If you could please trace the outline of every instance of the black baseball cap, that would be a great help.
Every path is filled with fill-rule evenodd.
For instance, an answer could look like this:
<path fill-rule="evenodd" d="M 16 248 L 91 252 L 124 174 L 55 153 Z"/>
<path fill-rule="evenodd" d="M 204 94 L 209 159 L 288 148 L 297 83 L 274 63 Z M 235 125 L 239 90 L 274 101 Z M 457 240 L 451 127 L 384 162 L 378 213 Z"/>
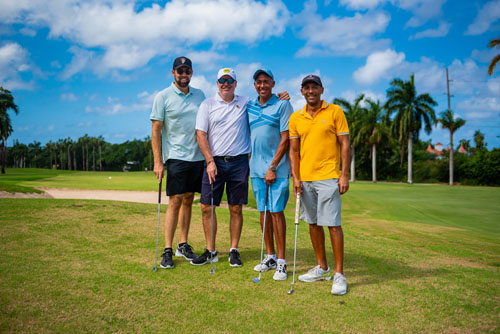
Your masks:
<path fill-rule="evenodd" d="M 310 82 L 316 83 L 318 85 L 322 87 L 323 87 L 321 80 L 319 77 L 319 76 L 314 75 L 310 74 L 312 75 L 307 75 L 302 81 L 301 87 L 302 87 L 306 84 Z"/>
<path fill-rule="evenodd" d="M 186 57 L 182 56 L 175 59 L 173 65 L 173 69 L 175 70 L 181 67 L 187 67 L 192 70 L 192 63 L 190 59 Z"/>

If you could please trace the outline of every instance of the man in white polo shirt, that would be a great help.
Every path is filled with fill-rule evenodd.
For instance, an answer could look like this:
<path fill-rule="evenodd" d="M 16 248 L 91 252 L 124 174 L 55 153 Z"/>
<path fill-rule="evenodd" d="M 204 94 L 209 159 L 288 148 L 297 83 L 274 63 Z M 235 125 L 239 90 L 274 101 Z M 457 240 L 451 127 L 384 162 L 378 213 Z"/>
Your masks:
<path fill-rule="evenodd" d="M 201 90 L 188 86 L 193 73 L 191 61 L 185 57 L 177 57 L 173 64 L 172 74 L 175 81 L 167 88 L 157 94 L 155 98 L 151 115 L 152 125 L 152 145 L 154 157 L 154 172 L 159 181 L 164 177 L 164 162 L 167 170 L 167 180 L 166 191 L 169 198 L 165 222 L 165 249 L 162 255 L 161 268 L 174 268 L 172 245 L 174 234 L 179 223 L 180 236 L 175 255 L 191 260 L 197 257 L 192 251 L 191 247 L 187 242 L 194 196 L 194 192 L 201 192 L 201 182 L 203 171 L 203 156 L 200 151 L 196 140 L 195 123 L 198 109 L 205 96 Z"/>
<path fill-rule="evenodd" d="M 237 85 L 235 71 L 230 68 L 224 68 L 218 71 L 217 80 L 218 92 L 215 96 L 205 99 L 200 106 L 196 120 L 197 140 L 205 161 L 206 168 L 203 173 L 201 197 L 202 218 L 206 241 L 206 250 L 202 255 L 190 262 L 194 265 L 203 265 L 210 262 L 217 262 L 218 258 L 215 246 L 217 227 L 217 219 L 215 211 L 213 217 L 213 245 L 211 239 L 211 184 L 213 184 L 213 204 L 219 207 L 225 186 L 230 214 L 230 243 L 229 262 L 231 267 L 241 267 L 242 263 L 238 248 L 243 223 L 242 206 L 248 202 L 248 188 L 249 166 L 248 156 L 251 151 L 250 136 L 248 120 L 246 109 L 249 98 L 233 94 Z"/>

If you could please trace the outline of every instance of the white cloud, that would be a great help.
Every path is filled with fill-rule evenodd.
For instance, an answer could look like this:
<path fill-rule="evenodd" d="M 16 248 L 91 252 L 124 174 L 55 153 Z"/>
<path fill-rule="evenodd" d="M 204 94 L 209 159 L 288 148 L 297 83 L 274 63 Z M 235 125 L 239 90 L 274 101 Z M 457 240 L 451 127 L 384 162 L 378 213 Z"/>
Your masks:
<path fill-rule="evenodd" d="M 155 96 L 158 92 L 149 93 L 146 91 L 137 94 L 135 101 L 129 104 L 122 103 L 119 98 L 108 96 L 107 100 L 107 104 L 103 106 L 85 106 L 85 112 L 90 113 L 94 113 L 110 115 L 115 115 L 131 113 L 136 112 L 150 112 L 153 102 Z"/>
<path fill-rule="evenodd" d="M 447 35 L 451 26 L 451 24 L 444 21 L 441 21 L 436 29 L 429 29 L 419 32 L 409 38 L 411 39 L 432 38 L 443 37 Z"/>
<path fill-rule="evenodd" d="M 386 39 L 375 39 L 374 36 L 378 33 L 384 32 L 390 20 L 389 14 L 381 11 L 369 12 L 365 14 L 356 13 L 351 17 L 338 17 L 333 15 L 323 19 L 317 12 L 317 6 L 315 1 L 309 1 L 306 4 L 302 13 L 298 14 L 294 21 L 300 22 L 301 28 L 299 32 L 299 37 L 307 40 L 306 45 L 297 52 L 297 56 L 305 57 L 318 54 L 330 56 L 332 53 L 344 55 L 365 55 L 376 50 L 387 48 L 390 44 L 390 40 Z"/>
<path fill-rule="evenodd" d="M 187 54 L 187 57 L 191 59 L 193 63 L 193 70 L 196 72 L 199 67 L 204 71 L 214 70 L 218 68 L 217 64 L 221 61 L 233 61 L 235 57 L 225 55 L 221 53 L 213 51 L 192 51 Z"/>
<path fill-rule="evenodd" d="M 33 82 L 27 82 L 21 77 L 21 73 L 30 70 L 28 51 L 17 43 L 12 42 L 8 42 L 1 46 L 0 47 L 0 85 L 9 90 L 24 89 L 29 89 L 33 88 Z"/>
<path fill-rule="evenodd" d="M 353 73 L 353 77 L 356 82 L 364 84 L 371 84 L 382 78 L 388 77 L 388 74 L 392 68 L 396 67 L 404 61 L 405 57 L 405 53 L 398 53 L 391 49 L 387 49 L 387 50 L 379 52 L 375 52 L 371 54 L 367 57 L 366 64 L 362 67 L 357 70 Z"/>
<path fill-rule="evenodd" d="M 63 93 L 62 95 L 61 93 L 60 99 L 63 101 L 73 102 L 78 100 L 78 98 L 75 94 L 71 93 Z"/>
<path fill-rule="evenodd" d="M 73 55 L 71 62 L 68 64 L 60 75 L 61 80 L 65 80 L 71 78 L 72 76 L 86 68 L 92 58 L 94 53 L 78 47 L 72 45 L 69 50 Z"/>
<path fill-rule="evenodd" d="M 20 32 L 24 35 L 31 37 L 32 37 L 36 36 L 37 32 L 36 30 L 29 28 L 26 27 L 21 29 L 20 28 Z"/>
<path fill-rule="evenodd" d="M 353 90 L 348 90 L 341 93 L 340 97 L 352 103 L 360 94 L 364 94 L 364 99 L 361 103 L 362 108 L 363 107 L 367 106 L 366 99 L 369 99 L 375 102 L 379 101 L 383 104 L 385 102 L 386 98 L 385 94 L 380 93 L 376 93 L 370 90 L 355 91 Z"/>
<path fill-rule="evenodd" d="M 340 4 L 354 10 L 373 9 L 380 6 L 381 7 L 387 3 L 390 3 L 394 6 L 411 12 L 415 15 L 406 23 L 406 27 L 418 27 L 430 20 L 438 18 L 442 16 L 442 12 L 441 7 L 447 0 L 340 0 Z"/>
<path fill-rule="evenodd" d="M 469 25 L 464 35 L 478 35 L 483 33 L 489 30 L 491 25 L 500 19 L 500 0 L 493 0 L 486 3 L 479 11 L 473 23 Z"/>
<path fill-rule="evenodd" d="M 273 0 L 266 3 L 249 0 L 215 0 L 207 1 L 197 0 L 191 1 L 173 0 L 162 6 L 155 3 L 136 11 L 136 1 L 124 0 L 94 1 L 54 0 L 52 1 L 23 1 L 18 5 L 8 6 L 8 12 L 15 22 L 40 27 L 48 27 L 50 31 L 49 36 L 53 38 L 63 38 L 73 42 L 82 48 L 98 48 L 93 51 L 104 51 L 104 55 L 96 59 L 101 66 L 94 69 L 97 73 L 111 69 L 130 70 L 144 65 L 155 56 L 172 53 L 181 47 L 185 49 L 202 42 L 206 42 L 218 45 L 234 41 L 249 44 L 283 34 L 289 15 L 285 6 L 281 1 Z M 75 56 L 69 68 L 65 70 L 63 77 L 67 78 L 85 67 L 85 60 L 89 61 L 89 54 L 83 56 L 70 50 Z"/>
<path fill-rule="evenodd" d="M 201 75 L 193 75 L 192 79 L 191 80 L 190 85 L 195 88 L 201 89 L 204 93 L 206 97 L 214 96 L 217 91 L 216 80 L 216 74 L 215 72 L 209 81 L 205 76 Z"/>

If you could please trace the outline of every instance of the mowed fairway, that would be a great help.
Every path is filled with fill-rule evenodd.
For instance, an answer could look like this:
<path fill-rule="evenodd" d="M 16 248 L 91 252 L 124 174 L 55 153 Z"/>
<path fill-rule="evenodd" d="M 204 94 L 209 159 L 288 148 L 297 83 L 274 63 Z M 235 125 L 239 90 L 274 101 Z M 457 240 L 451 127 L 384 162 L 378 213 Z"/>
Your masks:
<path fill-rule="evenodd" d="M 354 183 L 343 199 L 343 220 L 345 239 L 345 271 L 349 286 L 349 293 L 342 297 L 330 295 L 331 282 L 295 283 L 295 294 L 287 295 L 291 281 L 294 229 L 293 221 L 294 207 L 292 198 L 287 209 L 287 255 L 289 278 L 286 282 L 273 282 L 271 272 L 263 273 L 261 282 L 255 285 L 251 280 L 258 275 L 252 268 L 259 261 L 261 236 L 257 212 L 244 210 L 244 225 L 240 248 L 244 267 L 230 268 L 227 261 L 229 241 L 227 209 L 219 209 L 219 231 L 217 240 L 220 260 L 215 266 L 216 274 L 209 275 L 210 266 L 196 267 L 176 258 L 176 269 L 153 271 L 157 214 L 157 205 L 104 201 L 37 199 L 0 199 L 0 332 L 129 333 L 482 333 L 499 333 L 500 327 L 500 188 Z M 299 225 L 297 273 L 302 274 L 315 264 L 306 222 Z M 190 240 L 199 254 L 204 248 L 199 207 L 194 207 Z M 327 243 L 329 265 L 333 265 L 331 246 Z M 163 244 L 163 213 L 160 229 L 160 250 Z"/>

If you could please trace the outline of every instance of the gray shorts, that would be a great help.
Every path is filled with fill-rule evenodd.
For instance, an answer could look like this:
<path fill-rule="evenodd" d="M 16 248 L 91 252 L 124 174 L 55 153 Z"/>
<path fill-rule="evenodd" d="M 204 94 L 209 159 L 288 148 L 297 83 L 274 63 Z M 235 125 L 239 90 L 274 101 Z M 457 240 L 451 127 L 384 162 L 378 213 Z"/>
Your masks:
<path fill-rule="evenodd" d="M 316 224 L 319 226 L 341 226 L 341 201 L 338 184 L 338 179 L 329 179 L 327 180 L 302 182 L 303 191 L 301 197 L 301 220 L 303 220 L 310 224 Z"/>

